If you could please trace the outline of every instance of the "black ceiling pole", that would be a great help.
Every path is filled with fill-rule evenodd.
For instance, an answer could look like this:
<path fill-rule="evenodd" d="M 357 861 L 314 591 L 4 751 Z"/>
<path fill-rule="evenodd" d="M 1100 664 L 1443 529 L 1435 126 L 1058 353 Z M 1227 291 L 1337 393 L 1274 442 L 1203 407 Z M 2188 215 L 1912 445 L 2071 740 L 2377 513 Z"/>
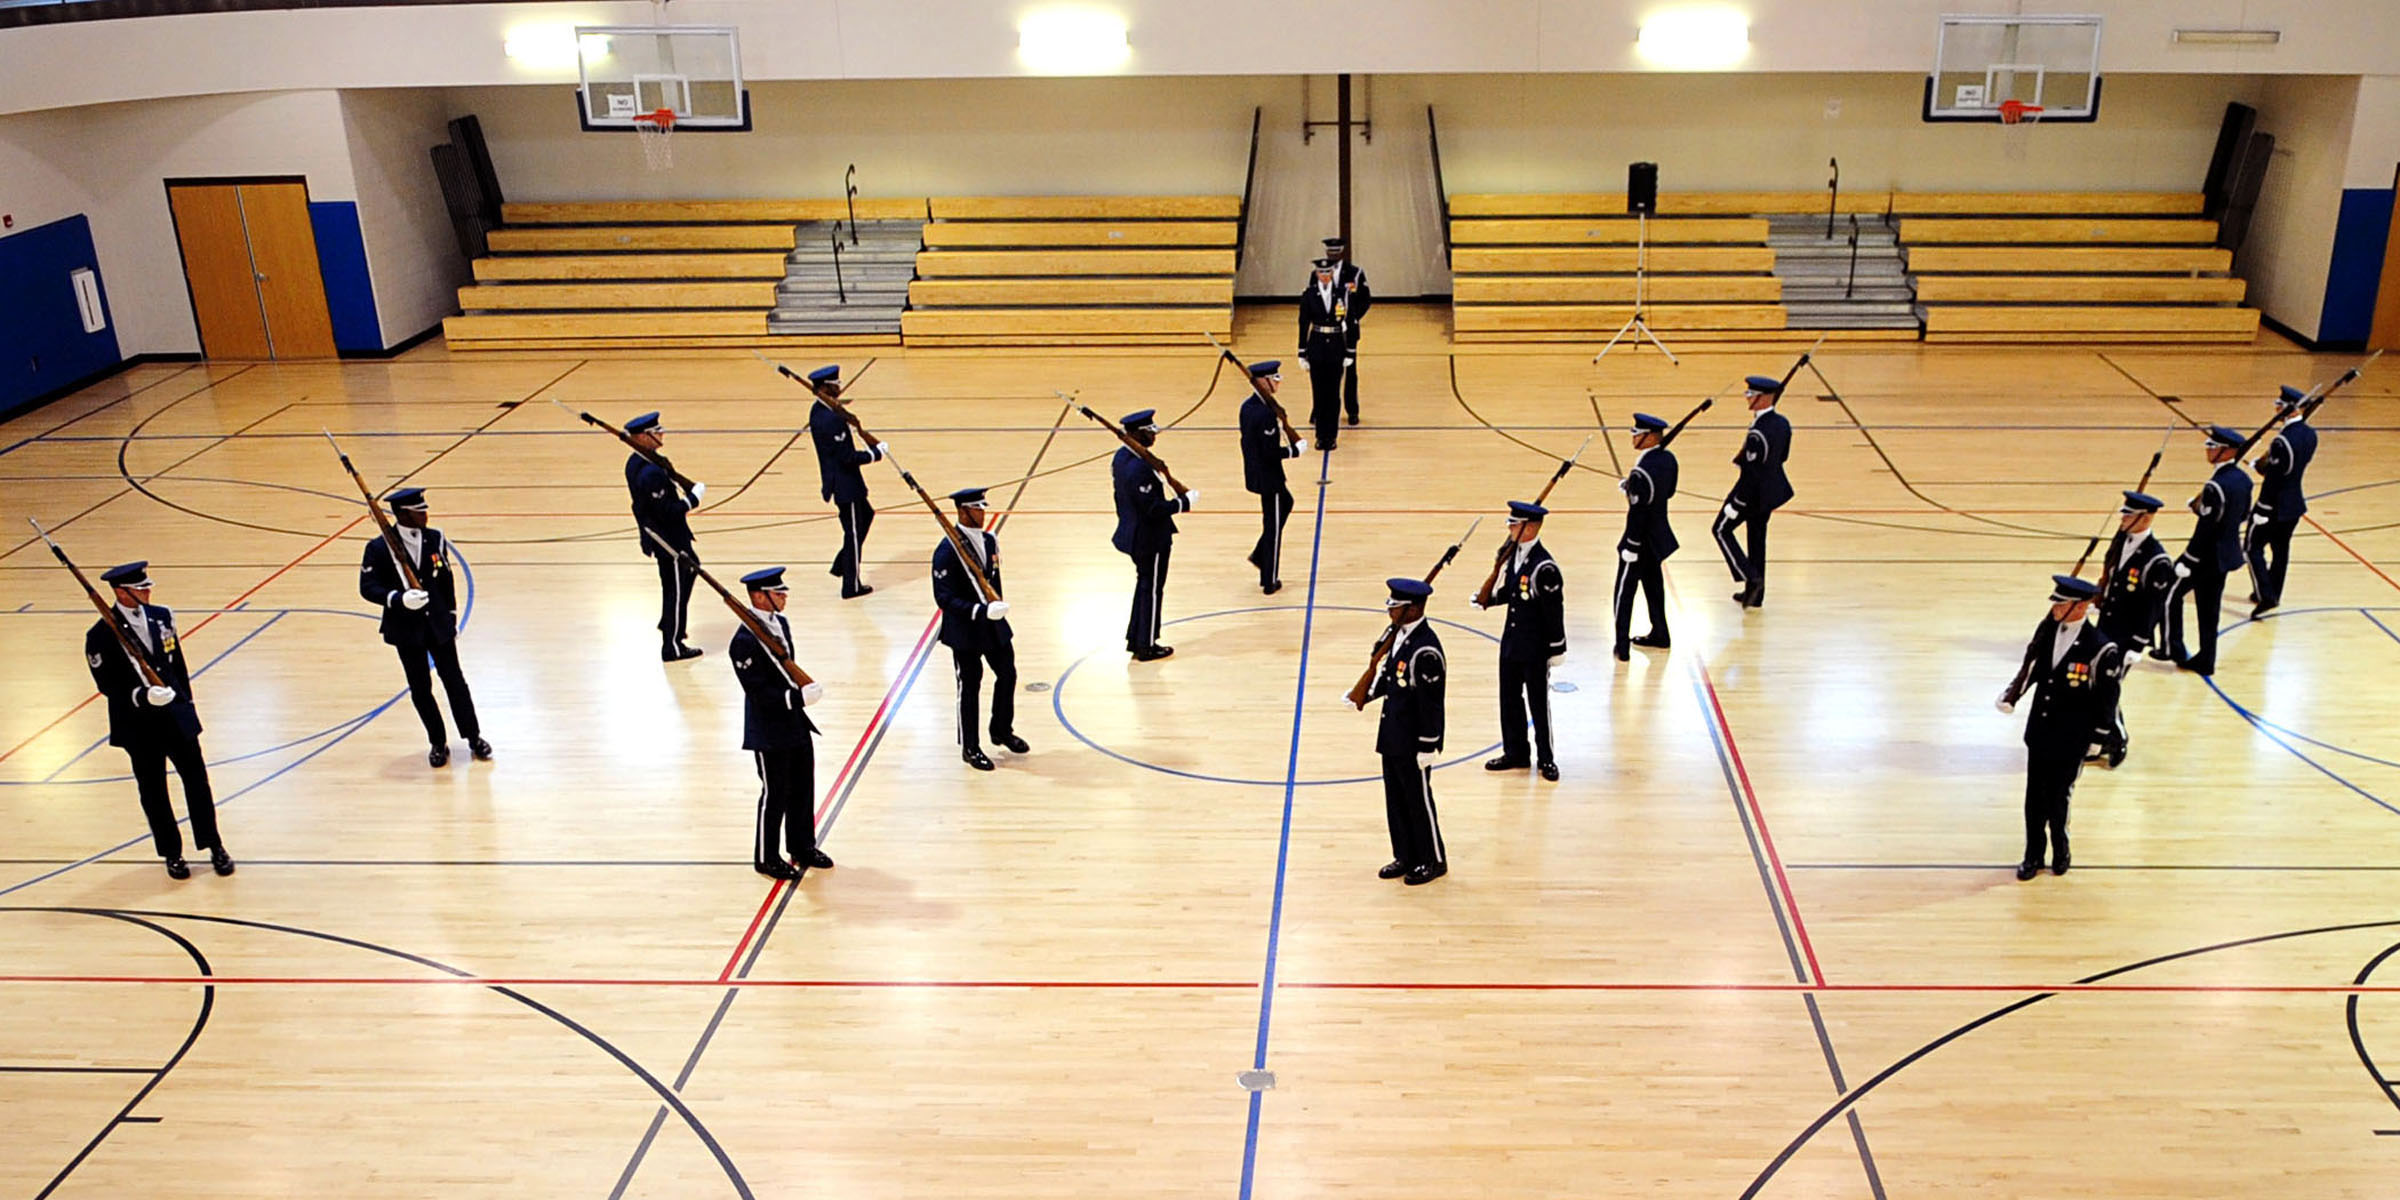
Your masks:
<path fill-rule="evenodd" d="M 1336 127 L 1339 141 L 1337 162 L 1339 223 L 1338 232 L 1355 261 L 1355 248 L 1350 248 L 1352 203 L 1351 114 L 1351 75 L 1344 73 L 1338 76 Z"/>

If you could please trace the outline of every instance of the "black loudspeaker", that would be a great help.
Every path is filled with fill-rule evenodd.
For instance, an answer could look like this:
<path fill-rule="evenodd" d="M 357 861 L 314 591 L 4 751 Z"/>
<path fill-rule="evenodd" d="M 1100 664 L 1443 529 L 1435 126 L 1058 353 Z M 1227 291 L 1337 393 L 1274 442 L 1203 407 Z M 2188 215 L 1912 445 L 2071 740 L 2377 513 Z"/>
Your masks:
<path fill-rule="evenodd" d="M 2227 200 L 2222 214 L 2216 245 L 2238 253 L 2244 243 L 2272 156 L 2275 140 L 2272 134 L 2252 133 L 2236 162 L 2227 184 Z"/>
<path fill-rule="evenodd" d="M 489 228 L 476 210 L 474 180 L 456 144 L 444 143 L 430 147 L 431 158 L 462 255 L 471 260 L 486 255 L 488 247 L 485 235 Z"/>
<path fill-rule="evenodd" d="M 2255 128 L 2258 114 L 2254 107 L 2231 101 L 2226 108 L 2219 134 L 2203 184 L 2204 204 L 2203 216 L 2221 219 L 2227 206 L 2233 174 Z"/>
<path fill-rule="evenodd" d="M 476 212 L 486 228 L 501 227 L 504 196 L 478 118 L 470 114 L 448 122 L 452 141 L 459 149 L 475 190 Z"/>
<path fill-rule="evenodd" d="M 1656 210 L 1658 167 L 1654 162 L 1635 162 L 1629 165 L 1627 191 L 1627 214 L 1654 214 Z"/>

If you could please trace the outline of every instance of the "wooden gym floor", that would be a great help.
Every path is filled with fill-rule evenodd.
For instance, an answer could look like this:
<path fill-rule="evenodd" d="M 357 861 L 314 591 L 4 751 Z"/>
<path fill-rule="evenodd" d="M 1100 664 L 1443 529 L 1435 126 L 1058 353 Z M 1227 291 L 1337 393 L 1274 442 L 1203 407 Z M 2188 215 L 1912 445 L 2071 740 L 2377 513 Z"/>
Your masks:
<path fill-rule="evenodd" d="M 1589 350 L 1449 352 L 1437 315 L 1379 308 L 1361 365 L 1369 423 L 1296 473 L 1283 594 L 1260 597 L 1242 558 L 1257 522 L 1229 429 L 1241 388 L 1206 353 L 848 355 L 862 415 L 933 489 L 996 484 L 1033 753 L 980 776 L 956 762 L 948 656 L 931 642 L 925 566 L 935 526 L 879 466 L 870 599 L 841 603 L 824 571 L 835 540 L 792 387 L 742 354 L 450 358 L 436 345 L 384 363 L 145 366 L 0 428 L 0 511 L 43 518 L 88 569 L 143 556 L 186 631 L 235 877 L 172 882 L 159 869 L 79 656 L 84 601 L 29 537 L 0 540 L 0 1096 L 4 1195 L 769 1196 L 2379 1196 L 2400 1176 L 2400 584 L 2400 370 L 2385 366 L 2330 403 L 2285 610 L 2250 624 L 2235 579 L 2215 681 L 2142 665 L 2126 683 L 2134 757 L 2078 789 L 2073 874 L 2017 884 L 2022 722 L 1991 711 L 2047 593 L 2170 427 L 2162 536 L 2179 549 L 2203 462 L 2187 420 L 2256 426 L 2277 383 L 2327 379 L 2348 362 L 2288 350 L 1830 348 L 1793 386 L 1795 504 L 1775 521 L 1769 606 L 1743 615 L 1706 531 L 1744 415 L 1728 400 L 1682 438 L 1673 651 L 1610 659 L 1607 594 L 1630 412 L 1675 415 L 1748 372 L 1781 372 L 1796 347 L 1586 360 Z M 717 601 L 694 599 L 696 663 L 656 661 L 653 574 L 629 531 L 617 444 L 565 417 L 552 399 L 616 418 L 664 409 L 676 463 L 711 484 L 700 546 L 721 572 L 790 563 L 801 661 L 829 685 L 817 761 L 831 871 L 771 888 L 746 863 L 755 790 Z M 337 431 L 373 482 L 423 484 L 472 571 L 463 656 L 499 759 L 429 771 L 398 672 L 352 582 L 366 521 L 318 431 Z M 1422 572 L 1476 514 L 1487 519 L 1435 598 L 1452 663 L 1449 764 L 1435 776 L 1453 873 L 1426 889 L 1376 881 L 1386 850 L 1369 716 L 1339 702 L 1381 620 L 1382 578 Z M 1497 619 L 1466 605 L 1508 499 L 1529 494 L 1604 416 L 1609 431 L 1552 499 L 1573 646 L 1554 697 L 1564 781 L 1489 775 Z M 1108 413 L 1159 406 L 1165 456 L 1200 491 L 1166 593 L 1173 660 L 1135 667 L 1120 650 L 1131 569 L 1109 546 L 1108 435 L 1061 411 L 1060 387 Z M 1244 351 L 1288 353 L 1289 311 L 1244 312 Z"/>

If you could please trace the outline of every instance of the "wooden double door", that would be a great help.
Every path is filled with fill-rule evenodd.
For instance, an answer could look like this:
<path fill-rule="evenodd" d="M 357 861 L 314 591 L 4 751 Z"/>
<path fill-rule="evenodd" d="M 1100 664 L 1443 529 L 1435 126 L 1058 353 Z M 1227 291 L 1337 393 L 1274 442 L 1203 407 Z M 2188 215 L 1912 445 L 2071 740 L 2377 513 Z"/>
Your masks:
<path fill-rule="evenodd" d="M 335 357 L 336 350 L 304 180 L 172 180 L 166 188 L 204 354 L 211 359 L 295 359 Z"/>

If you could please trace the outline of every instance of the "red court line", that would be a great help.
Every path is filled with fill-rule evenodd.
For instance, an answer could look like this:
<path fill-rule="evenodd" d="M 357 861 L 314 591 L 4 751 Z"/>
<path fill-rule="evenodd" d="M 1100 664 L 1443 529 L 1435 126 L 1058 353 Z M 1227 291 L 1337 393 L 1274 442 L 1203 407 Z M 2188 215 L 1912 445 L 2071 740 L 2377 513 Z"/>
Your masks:
<path fill-rule="evenodd" d="M 940 616 L 938 611 L 932 618 L 891 682 L 878 707 L 863 730 L 852 751 L 827 789 L 823 799 L 812 815 L 812 822 L 820 821 L 835 797 L 840 795 L 866 748 L 872 741 L 890 713 L 895 699 L 911 673 L 909 665 L 921 654 L 939 626 Z M 729 983 L 743 954 L 751 944 L 770 909 L 790 881 L 777 880 L 760 904 L 743 936 L 714 982 Z"/>
<path fill-rule="evenodd" d="M 2303 519 L 2330 541 L 2391 586 L 2400 589 L 2400 581 L 2396 581 L 2373 562 L 2362 555 L 2317 521 L 2314 516 L 2303 514 Z"/>
<path fill-rule="evenodd" d="M 369 517 L 363 513 L 352 521 L 282 566 L 240 595 L 211 611 L 209 615 L 181 632 L 179 636 L 187 638 L 220 617 L 236 610 L 237 606 L 316 553 L 340 538 Z M 99 693 L 95 690 L 71 708 L 4 752 L 0 752 L 0 761 L 4 761 L 69 719 L 99 698 Z"/>
<path fill-rule="evenodd" d="M 547 976 L 415 976 L 408 977 L 173 975 L 0 975 L 0 986 L 28 984 L 274 986 L 613 987 L 904 990 L 1020 990 L 1235 991 L 1255 989 L 1255 981 L 1213 980 L 901 979 L 670 978 L 590 978 Z M 2166 995 L 2400 995 L 2400 985 L 2376 985 L 1976 983 L 1972 984 L 1861 983 L 1857 984 L 1660 982 L 1278 981 L 1279 988 L 1337 991 L 1435 992 L 1574 992 L 1776 994 L 1999 994 L 2068 993 Z"/>
<path fill-rule="evenodd" d="M 1713 717 L 1740 782 L 1744 801 L 1757 830 L 1787 913 L 1807 962 L 1811 979 L 1822 984 L 1826 978 L 1815 953 L 1791 887 L 1787 873 L 1774 844 L 1770 831 L 1711 676 L 1704 663 L 1694 659 L 1708 698 Z"/>

